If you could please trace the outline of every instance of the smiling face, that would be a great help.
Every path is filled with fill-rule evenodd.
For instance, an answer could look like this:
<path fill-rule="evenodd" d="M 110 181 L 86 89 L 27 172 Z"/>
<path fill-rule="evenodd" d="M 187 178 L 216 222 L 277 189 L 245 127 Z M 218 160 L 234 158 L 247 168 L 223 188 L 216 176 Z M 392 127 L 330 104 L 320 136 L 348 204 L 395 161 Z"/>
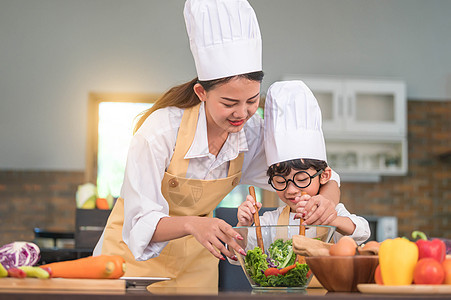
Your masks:
<path fill-rule="evenodd" d="M 329 173 L 331 172 L 330 168 L 326 168 L 323 173 L 311 179 L 310 185 L 304 188 L 300 188 L 291 181 L 288 182 L 288 186 L 282 191 L 276 191 L 277 195 L 283 202 L 289 206 L 291 211 L 294 212 L 296 209 L 295 198 L 301 196 L 302 192 L 306 192 L 308 195 L 313 196 L 317 195 L 321 184 L 325 184 L 329 179 L 331 174 Z M 274 174 L 277 175 L 281 175 L 287 179 L 285 180 L 291 179 L 297 174 L 297 180 L 299 182 L 307 182 L 308 184 L 309 179 L 307 174 L 298 174 L 300 170 L 292 169 L 288 175 L 280 174 Z M 302 171 L 307 172 L 310 176 L 314 176 L 317 172 L 314 168 L 310 168 Z M 301 183 L 300 186 L 304 186 Z M 305 178 L 300 178 L 302 176 Z"/>
<path fill-rule="evenodd" d="M 244 125 L 258 109 L 260 96 L 260 82 L 240 77 L 236 77 L 225 83 L 217 86 L 207 92 L 199 83 L 194 86 L 194 90 L 200 100 L 205 102 L 206 115 L 207 119 L 207 126 L 217 132 L 225 132 L 230 133 L 239 132 L 244 126 Z"/>

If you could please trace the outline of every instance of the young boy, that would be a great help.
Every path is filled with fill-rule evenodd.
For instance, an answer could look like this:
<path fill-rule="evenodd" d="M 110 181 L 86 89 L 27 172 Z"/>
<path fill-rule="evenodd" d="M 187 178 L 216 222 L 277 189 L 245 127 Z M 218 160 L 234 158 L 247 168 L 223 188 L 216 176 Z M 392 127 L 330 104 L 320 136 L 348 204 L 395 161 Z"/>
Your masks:
<path fill-rule="evenodd" d="M 331 168 L 327 166 L 325 144 L 321 125 L 322 121 L 320 108 L 310 89 L 301 81 L 275 82 L 268 90 L 265 106 L 265 150 L 267 158 L 269 182 L 276 191 L 277 195 L 286 205 L 275 210 L 266 212 L 260 218 L 260 225 L 300 225 L 300 219 L 308 219 L 318 207 L 319 202 L 324 200 L 317 196 L 321 186 L 328 182 L 331 176 Z M 336 226 L 335 242 L 345 235 L 352 237 L 358 244 L 365 242 L 370 236 L 369 224 L 365 219 L 348 212 L 342 202 L 335 206 L 329 201 L 322 201 L 322 210 L 335 209 L 336 213 L 330 215 L 323 221 L 319 220 L 315 224 Z M 237 226 L 251 226 L 254 222 L 253 217 L 255 200 L 250 196 L 239 206 L 237 215 L 238 221 Z M 306 236 L 313 237 L 315 233 L 307 229 Z M 260 208 L 262 204 L 258 203 L 256 207 Z"/>

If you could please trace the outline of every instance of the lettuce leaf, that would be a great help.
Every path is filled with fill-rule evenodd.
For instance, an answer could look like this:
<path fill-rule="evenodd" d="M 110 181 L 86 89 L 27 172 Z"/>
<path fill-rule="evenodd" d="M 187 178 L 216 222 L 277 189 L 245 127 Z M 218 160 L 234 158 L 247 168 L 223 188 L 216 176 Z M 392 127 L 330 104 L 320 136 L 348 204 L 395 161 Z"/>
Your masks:
<path fill-rule="evenodd" d="M 293 251 L 292 244 L 292 240 L 283 241 L 282 239 L 276 239 L 270 246 L 268 250 L 270 259 L 274 261 L 275 265 L 279 268 L 283 268 L 290 265 L 293 265 L 295 261 L 295 255 Z"/>
<path fill-rule="evenodd" d="M 268 250 L 269 256 L 263 253 L 261 249 L 258 247 L 248 251 L 245 260 L 245 268 L 248 274 L 256 284 L 262 287 L 294 287 L 305 286 L 308 280 L 307 275 L 309 268 L 307 264 L 300 264 L 296 262 L 296 267 L 289 271 L 284 275 L 271 275 L 267 277 L 264 275 L 264 271 L 269 267 L 268 260 L 280 269 L 290 265 L 294 265 L 296 256 L 292 249 L 292 240 L 284 241 L 280 239 L 271 244 Z"/>

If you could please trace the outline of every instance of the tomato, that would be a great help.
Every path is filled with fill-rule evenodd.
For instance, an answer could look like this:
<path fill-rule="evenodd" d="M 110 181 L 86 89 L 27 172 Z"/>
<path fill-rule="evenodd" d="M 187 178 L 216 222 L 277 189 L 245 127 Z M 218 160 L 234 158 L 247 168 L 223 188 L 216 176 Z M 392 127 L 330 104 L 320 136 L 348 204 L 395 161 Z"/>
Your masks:
<path fill-rule="evenodd" d="M 380 266 L 379 264 L 376 268 L 374 277 L 376 284 L 380 285 L 384 285 L 381 272 L 380 267 Z"/>
<path fill-rule="evenodd" d="M 278 275 L 280 274 L 278 269 L 276 268 L 269 268 L 265 270 L 264 275 L 267 277 L 273 275 L 277 276 Z"/>
<path fill-rule="evenodd" d="M 445 279 L 445 271 L 442 265 L 436 260 L 432 258 L 423 258 L 417 261 L 414 271 L 414 276 L 413 280 L 415 284 L 442 284 Z"/>
<path fill-rule="evenodd" d="M 447 258 L 449 259 L 445 259 L 442 264 L 443 267 L 445 272 L 445 277 L 444 284 L 451 284 L 451 258 Z"/>

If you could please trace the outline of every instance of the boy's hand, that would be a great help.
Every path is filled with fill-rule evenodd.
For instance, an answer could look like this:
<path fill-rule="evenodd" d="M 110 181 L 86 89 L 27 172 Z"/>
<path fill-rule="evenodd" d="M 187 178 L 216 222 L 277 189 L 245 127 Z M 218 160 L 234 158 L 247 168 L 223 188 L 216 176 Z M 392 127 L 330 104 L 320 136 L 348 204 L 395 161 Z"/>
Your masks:
<path fill-rule="evenodd" d="M 255 206 L 254 208 L 255 202 L 255 201 L 252 196 L 248 195 L 247 194 L 246 200 L 238 207 L 237 216 L 238 222 L 237 226 L 250 226 L 254 223 L 254 219 L 253 216 L 256 211 Z M 262 204 L 258 202 L 256 203 L 258 210 L 261 208 Z"/>
<path fill-rule="evenodd" d="M 335 209 L 335 204 L 331 201 L 320 194 L 312 197 L 308 195 L 301 196 L 297 204 L 298 208 L 296 210 L 297 214 L 296 214 L 295 218 L 300 218 L 304 219 L 303 225 L 328 225 L 337 218 L 337 213 Z"/>

